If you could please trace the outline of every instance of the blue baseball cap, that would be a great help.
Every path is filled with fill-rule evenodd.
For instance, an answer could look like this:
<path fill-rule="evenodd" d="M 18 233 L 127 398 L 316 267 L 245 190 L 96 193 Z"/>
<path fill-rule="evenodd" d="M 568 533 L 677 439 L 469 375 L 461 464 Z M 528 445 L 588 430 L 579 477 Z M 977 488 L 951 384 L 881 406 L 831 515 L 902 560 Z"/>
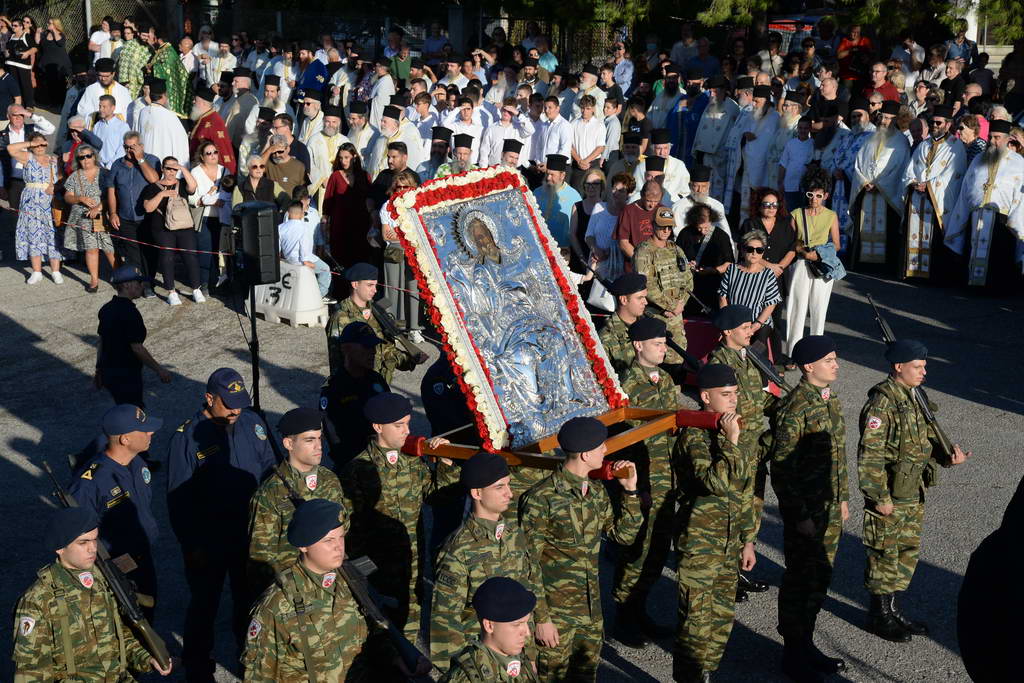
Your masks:
<path fill-rule="evenodd" d="M 241 375 L 233 369 L 224 367 L 213 372 L 208 379 L 206 389 L 207 393 L 220 397 L 226 407 L 233 410 L 245 408 L 251 406 L 251 399 Z"/>
<path fill-rule="evenodd" d="M 101 427 L 104 433 L 109 437 L 138 431 L 151 433 L 159 430 L 163 423 L 161 418 L 148 416 L 142 408 L 129 404 L 121 404 L 109 409 L 104 415 L 101 422 Z"/>
<path fill-rule="evenodd" d="M 133 265 L 122 265 L 114 270 L 110 280 L 112 284 L 117 284 L 134 281 L 143 281 L 146 279 L 143 275 L 138 267 Z"/>

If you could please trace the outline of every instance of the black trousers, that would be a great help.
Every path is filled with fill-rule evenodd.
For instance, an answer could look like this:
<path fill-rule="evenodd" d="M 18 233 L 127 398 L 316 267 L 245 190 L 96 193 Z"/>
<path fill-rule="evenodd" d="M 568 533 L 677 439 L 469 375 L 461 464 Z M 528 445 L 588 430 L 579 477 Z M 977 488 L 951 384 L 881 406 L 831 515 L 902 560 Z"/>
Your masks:
<path fill-rule="evenodd" d="M 144 408 L 142 369 L 116 368 L 100 368 L 102 384 L 109 392 L 116 405 L 129 404 Z"/>
<path fill-rule="evenodd" d="M 153 226 L 152 230 L 155 243 L 162 247 L 171 247 L 171 249 L 160 249 L 159 254 L 159 262 L 165 288 L 170 291 L 175 289 L 174 264 L 176 255 L 180 255 L 185 265 L 188 281 L 185 283 L 195 290 L 201 285 L 198 258 L 194 252 L 197 248 L 196 239 L 196 233 L 194 229 L 168 230 L 162 227 Z M 182 249 L 194 251 L 177 251 L 173 249 Z"/>
<path fill-rule="evenodd" d="M 32 84 L 31 69 L 27 68 L 22 68 L 10 65 L 6 69 L 17 79 L 19 87 L 21 91 L 22 105 L 27 108 L 35 108 L 34 90 Z"/>
<path fill-rule="evenodd" d="M 194 547 L 183 548 L 185 575 L 191 594 L 186 613 L 183 636 L 184 645 L 182 655 L 186 667 L 191 674 L 208 672 L 213 673 L 214 664 L 211 655 L 214 645 L 215 622 L 223 590 L 225 579 L 229 579 L 232 601 L 232 630 L 240 650 L 244 642 L 243 636 L 248 622 L 249 602 L 250 597 L 246 579 L 247 546 L 243 543 L 229 543 L 217 548 Z"/>
<path fill-rule="evenodd" d="M 138 242 L 146 242 L 150 239 L 144 230 L 144 224 L 140 221 L 127 220 L 122 218 L 120 222 L 120 229 L 112 231 L 113 238 L 116 253 L 123 263 L 138 267 L 147 280 L 151 280 L 155 271 L 155 255 L 152 247 L 144 246 Z M 117 239 L 118 235 L 127 239 Z"/>

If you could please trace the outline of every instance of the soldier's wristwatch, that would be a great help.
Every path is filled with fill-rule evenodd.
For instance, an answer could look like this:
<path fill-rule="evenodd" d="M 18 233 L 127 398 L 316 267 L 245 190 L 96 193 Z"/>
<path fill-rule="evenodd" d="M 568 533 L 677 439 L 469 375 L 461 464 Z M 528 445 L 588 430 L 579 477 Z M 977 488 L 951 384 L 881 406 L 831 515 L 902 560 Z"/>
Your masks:
<path fill-rule="evenodd" d="M 622 491 L 624 495 L 633 496 L 637 496 L 639 492 L 638 489 L 630 490 L 623 489 Z"/>

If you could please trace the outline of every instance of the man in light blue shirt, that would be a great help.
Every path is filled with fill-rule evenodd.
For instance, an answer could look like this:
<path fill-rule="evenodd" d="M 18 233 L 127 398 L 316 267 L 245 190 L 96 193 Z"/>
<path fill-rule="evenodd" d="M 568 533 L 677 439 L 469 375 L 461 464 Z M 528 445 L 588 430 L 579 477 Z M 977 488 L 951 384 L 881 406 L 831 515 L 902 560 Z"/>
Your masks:
<path fill-rule="evenodd" d="M 122 143 L 124 135 L 130 131 L 128 124 L 115 114 L 116 102 L 112 95 L 102 95 L 99 99 L 99 110 L 91 116 L 88 123 L 93 134 L 102 141 L 102 145 L 99 151 L 99 160 L 102 168 L 109 170 L 114 162 L 126 154 Z"/>
<path fill-rule="evenodd" d="M 549 49 L 548 39 L 543 36 L 539 36 L 536 41 L 536 48 L 539 54 L 538 59 L 538 65 L 542 68 L 553 74 L 556 70 L 559 63 L 557 58 Z"/>
<path fill-rule="evenodd" d="M 631 89 L 634 73 L 634 64 L 628 59 L 624 42 L 620 40 L 614 43 L 612 47 L 613 60 L 614 64 L 614 81 L 621 89 L 626 98 L 631 94 Z"/>
<path fill-rule="evenodd" d="M 305 210 L 301 201 L 293 201 L 288 207 L 288 219 L 279 226 L 279 246 L 281 259 L 293 265 L 301 265 L 312 269 L 316 277 L 320 293 L 325 303 L 334 303 L 327 296 L 331 283 L 331 274 L 328 265 L 313 253 L 314 240 L 313 231 L 309 223 L 304 220 Z"/>
<path fill-rule="evenodd" d="M 569 249 L 571 243 L 569 235 L 570 218 L 573 206 L 582 199 L 578 191 L 564 181 L 568 164 L 568 157 L 555 154 L 546 157 L 546 170 L 544 184 L 534 190 L 534 195 L 549 231 L 561 248 Z"/>

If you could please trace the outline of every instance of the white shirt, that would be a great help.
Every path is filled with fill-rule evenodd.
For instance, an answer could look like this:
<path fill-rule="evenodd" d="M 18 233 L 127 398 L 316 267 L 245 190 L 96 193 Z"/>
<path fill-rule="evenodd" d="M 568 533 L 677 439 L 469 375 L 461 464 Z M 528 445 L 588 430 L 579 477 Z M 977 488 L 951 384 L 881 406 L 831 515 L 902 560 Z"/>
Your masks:
<path fill-rule="evenodd" d="M 559 115 L 554 121 L 545 121 L 540 132 L 542 140 L 542 145 L 540 151 L 542 157 L 534 160 L 545 164 L 547 156 L 555 154 L 562 155 L 571 160 L 571 150 L 573 139 L 573 132 L 571 124 Z"/>
<path fill-rule="evenodd" d="M 124 119 L 127 115 L 128 107 L 132 100 L 129 89 L 114 80 L 109 88 L 104 88 L 98 81 L 87 86 L 80 100 L 76 111 L 79 116 L 88 117 L 99 110 L 99 98 L 105 94 L 109 94 L 115 98 L 115 114 Z"/>
<path fill-rule="evenodd" d="M 788 192 L 797 192 L 800 188 L 800 182 L 807 164 L 810 160 L 813 152 L 813 140 L 809 138 L 803 141 L 795 136 L 786 143 L 779 165 L 786 169 L 783 191 Z"/>
<path fill-rule="evenodd" d="M 302 219 L 290 219 L 279 225 L 279 246 L 281 259 L 291 264 L 298 265 L 312 261 L 314 257 L 313 250 L 313 233 L 310 229 L 309 223 Z"/>
<path fill-rule="evenodd" d="M 143 109 L 139 116 L 139 123 L 142 143 L 147 153 L 152 154 L 161 160 L 168 156 L 172 156 L 182 164 L 186 164 L 189 159 L 189 150 L 188 137 L 177 115 L 161 105 L 153 103 Z"/>
<path fill-rule="evenodd" d="M 573 135 L 572 147 L 580 159 L 584 159 L 600 147 L 604 147 L 606 132 L 604 123 L 594 115 L 588 120 L 578 119 L 571 124 Z"/>
<path fill-rule="evenodd" d="M 190 76 L 196 74 L 198 70 L 200 62 L 193 49 L 187 53 L 179 55 L 183 66 Z"/>
<path fill-rule="evenodd" d="M 99 59 L 102 58 L 102 48 L 104 44 L 110 40 L 111 36 L 108 32 L 101 30 L 97 30 L 90 35 L 89 42 L 101 47 L 101 49 L 93 54 L 93 64 Z"/>
<path fill-rule="evenodd" d="M 464 134 L 472 135 L 471 156 L 471 163 L 478 164 L 480 156 L 481 142 L 483 135 L 483 129 L 480 123 L 473 121 L 467 123 L 460 118 L 447 125 L 453 131 L 452 144 L 454 148 L 455 135 Z"/>
<path fill-rule="evenodd" d="M 530 140 L 534 133 L 535 127 L 528 115 L 520 113 L 508 126 L 501 125 L 500 121 L 493 124 L 485 130 L 481 144 L 479 166 L 486 166 L 500 164 L 505 140 L 510 138 L 518 140 L 523 143 L 523 149 L 528 155 L 530 151 Z"/>
<path fill-rule="evenodd" d="M 608 250 L 617 243 L 613 238 L 619 216 L 608 211 L 605 203 L 599 202 L 592 211 L 584 238 L 593 237 L 596 245 L 599 249 Z"/>

